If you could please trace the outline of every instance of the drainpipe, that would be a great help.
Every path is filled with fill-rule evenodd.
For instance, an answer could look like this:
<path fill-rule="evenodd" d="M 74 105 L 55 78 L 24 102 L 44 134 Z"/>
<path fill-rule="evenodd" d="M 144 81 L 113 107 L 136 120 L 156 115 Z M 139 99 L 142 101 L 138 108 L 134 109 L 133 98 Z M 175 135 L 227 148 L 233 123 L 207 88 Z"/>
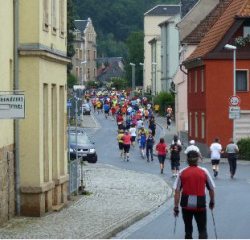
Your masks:
<path fill-rule="evenodd" d="M 14 120 L 14 131 L 15 151 L 15 201 L 16 215 L 20 217 L 20 152 L 19 145 L 20 147 L 19 140 L 19 120 Z M 19 61 L 18 57 L 19 37 L 19 0 L 13 0 L 14 10 L 14 62 L 14 93 L 18 92 L 19 88 Z"/>

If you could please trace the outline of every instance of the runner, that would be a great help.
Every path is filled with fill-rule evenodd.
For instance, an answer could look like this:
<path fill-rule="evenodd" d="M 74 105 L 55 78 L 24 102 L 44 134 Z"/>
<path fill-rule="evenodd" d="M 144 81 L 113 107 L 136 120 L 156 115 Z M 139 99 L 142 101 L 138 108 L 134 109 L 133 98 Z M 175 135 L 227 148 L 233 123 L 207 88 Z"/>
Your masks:
<path fill-rule="evenodd" d="M 164 166 L 165 161 L 167 152 L 167 145 L 165 143 L 164 138 L 160 138 L 160 142 L 156 145 L 156 149 L 160 165 L 160 170 L 162 175 L 163 174 Z"/>
<path fill-rule="evenodd" d="M 128 131 L 129 130 L 125 130 L 124 136 L 122 137 L 124 150 L 124 162 L 126 159 L 128 163 L 129 160 L 129 154 L 131 142 L 131 136 Z"/>
<path fill-rule="evenodd" d="M 167 117 L 167 128 L 170 132 L 171 128 L 171 124 L 172 120 L 171 119 L 171 115 L 168 113 L 166 117 Z"/>
<path fill-rule="evenodd" d="M 229 142 L 229 143 L 226 148 L 226 152 L 228 156 L 226 157 L 228 157 L 228 161 L 230 169 L 230 175 L 233 180 L 233 178 L 234 176 L 236 171 L 237 165 L 237 153 L 239 152 L 239 148 L 238 147 L 234 142 L 232 138 L 231 138 Z"/>
<path fill-rule="evenodd" d="M 155 141 L 151 131 L 150 130 L 147 138 L 146 141 L 146 150 L 147 162 L 149 162 L 149 153 L 151 157 L 151 161 L 155 160 L 153 158 L 153 148 Z"/>
<path fill-rule="evenodd" d="M 124 151 L 123 140 L 124 132 L 121 128 L 121 130 L 118 130 L 117 141 L 118 141 L 118 145 L 120 152 L 120 156 L 122 159 L 124 155 Z"/>
<path fill-rule="evenodd" d="M 214 177 L 217 177 L 219 172 L 219 167 L 220 159 L 222 151 L 222 147 L 220 143 L 219 142 L 219 138 L 215 138 L 214 143 L 211 144 L 210 148 L 211 156 L 211 160 L 212 166 L 214 173 Z"/>
<path fill-rule="evenodd" d="M 107 119 L 109 115 L 110 107 L 108 103 L 109 102 L 105 102 L 105 103 L 103 107 L 106 120 Z"/>
<path fill-rule="evenodd" d="M 198 167 L 198 162 L 199 156 L 196 151 L 189 151 L 188 154 L 188 162 L 189 166 L 181 170 L 175 182 L 173 187 L 175 191 L 174 200 L 174 216 L 178 218 L 179 212 L 179 202 L 182 208 L 182 213 L 183 219 L 185 226 L 185 239 L 192 239 L 193 227 L 192 222 L 193 216 L 195 219 L 198 227 L 199 235 L 199 239 L 208 239 L 207 228 L 207 222 L 206 199 L 206 195 L 205 190 L 207 186 L 209 192 L 210 198 L 209 208 L 212 210 L 214 207 L 215 202 L 214 199 L 214 193 L 215 185 L 208 171 L 204 168 Z"/>
<path fill-rule="evenodd" d="M 177 177 L 178 173 L 179 173 L 180 161 L 180 153 L 182 149 L 181 145 L 178 144 L 178 139 L 175 138 L 173 144 L 171 144 L 170 149 L 171 154 L 170 158 L 171 162 L 172 176 L 173 177 Z"/>
<path fill-rule="evenodd" d="M 139 138 L 140 140 L 139 145 L 141 153 L 142 158 L 144 159 L 145 157 L 145 155 L 146 141 L 147 137 L 146 132 L 144 128 L 143 126 L 139 132 Z"/>
<path fill-rule="evenodd" d="M 192 151 L 196 151 L 199 155 L 200 160 L 202 160 L 202 156 L 198 147 L 196 146 L 195 145 L 195 140 L 190 140 L 189 144 L 190 142 L 190 144 L 186 149 L 184 152 L 187 156 L 188 152 Z"/>
<path fill-rule="evenodd" d="M 131 137 L 131 143 L 134 148 L 135 146 L 136 134 L 136 130 L 135 125 L 132 125 L 130 129 L 129 130 Z"/>
<path fill-rule="evenodd" d="M 152 132 L 153 138 L 155 135 L 156 129 L 156 125 L 154 119 L 152 119 L 149 124 L 149 127 L 148 127 Z"/>

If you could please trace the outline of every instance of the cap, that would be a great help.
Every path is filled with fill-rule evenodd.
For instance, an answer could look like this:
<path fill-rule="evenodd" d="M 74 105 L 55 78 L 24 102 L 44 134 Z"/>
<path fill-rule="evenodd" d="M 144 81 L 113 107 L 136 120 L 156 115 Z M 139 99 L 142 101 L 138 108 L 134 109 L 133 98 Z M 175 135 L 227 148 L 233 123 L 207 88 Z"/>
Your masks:
<path fill-rule="evenodd" d="M 195 140 L 190 140 L 190 142 L 188 142 L 192 145 L 195 145 Z"/>

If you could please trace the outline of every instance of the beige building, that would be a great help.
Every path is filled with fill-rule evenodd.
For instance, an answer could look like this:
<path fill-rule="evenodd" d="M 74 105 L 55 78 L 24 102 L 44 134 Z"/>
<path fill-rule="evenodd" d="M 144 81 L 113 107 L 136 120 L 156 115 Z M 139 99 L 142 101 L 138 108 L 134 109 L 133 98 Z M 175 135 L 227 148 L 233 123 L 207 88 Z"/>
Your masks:
<path fill-rule="evenodd" d="M 161 57 L 153 56 L 152 57 L 152 52 L 156 53 L 160 56 L 161 52 L 161 29 L 159 26 L 159 24 L 170 19 L 173 15 L 177 14 L 178 8 L 174 5 L 158 5 L 148 11 L 144 15 L 144 79 L 143 86 L 145 91 L 150 91 L 155 94 L 160 91 L 161 85 Z M 154 58 L 157 62 L 151 62 Z"/>
<path fill-rule="evenodd" d="M 85 82 L 90 81 L 95 81 L 97 76 L 97 67 L 96 60 L 97 56 L 96 41 L 96 33 L 91 19 L 89 18 L 86 20 L 75 20 L 75 26 L 76 28 L 74 32 L 75 40 L 74 42 L 75 54 L 72 60 L 73 67 L 72 72 L 77 78 L 80 85 L 84 85 Z"/>
<path fill-rule="evenodd" d="M 4 223 L 10 218 L 14 216 L 15 212 L 15 197 L 14 168 L 14 120 L 2 119 L 1 112 L 0 113 L 0 130 L 1 134 L 0 139 L 0 224 Z M 14 82 L 13 81 L 14 69 L 13 71 L 14 57 L 14 14 L 14 10 L 13 1 L 0 1 L 0 22 L 3 23 L 0 28 L 1 43 L 0 46 L 0 73 L 0 95 L 4 95 L 10 93 L 6 91 L 12 91 Z"/>
<path fill-rule="evenodd" d="M 58 208 L 64 206 L 67 201 L 68 187 L 66 120 L 67 65 L 70 61 L 66 56 L 67 0 L 17 0 L 13 1 L 0 1 L 0 21 L 6 23 L 0 27 L 1 39 L 1 49 L 0 62 L 2 67 L 0 77 L 0 91 L 23 90 L 25 97 L 25 118 L 18 121 L 14 128 L 13 120 L 1 120 L 0 155 L 0 223 L 14 215 L 15 210 L 25 216 L 40 216 L 47 212 L 51 211 L 53 207 Z M 17 164 L 15 183 L 13 176 L 14 172 L 13 163 L 14 158 Z M 19 55 L 13 54 L 15 51 L 17 45 Z M 14 184 L 16 184 L 16 196 L 14 196 Z M 17 154 L 13 156 L 14 147 Z"/>

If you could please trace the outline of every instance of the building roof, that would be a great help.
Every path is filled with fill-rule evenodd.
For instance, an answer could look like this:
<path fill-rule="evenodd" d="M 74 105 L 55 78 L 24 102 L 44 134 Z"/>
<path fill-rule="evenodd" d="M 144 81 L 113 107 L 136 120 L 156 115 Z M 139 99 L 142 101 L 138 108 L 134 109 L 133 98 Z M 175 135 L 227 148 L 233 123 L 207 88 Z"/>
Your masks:
<path fill-rule="evenodd" d="M 81 31 L 79 32 L 84 32 L 84 30 L 85 30 L 88 23 L 88 20 L 74 20 L 74 24 L 77 30 Z"/>
<path fill-rule="evenodd" d="M 193 7 L 199 0 L 183 0 L 179 1 L 181 2 L 181 16 L 184 17 Z"/>
<path fill-rule="evenodd" d="M 180 14 L 180 9 L 181 11 L 180 5 L 158 5 L 156 6 L 145 13 L 144 16 L 170 16 L 178 14 Z"/>
<path fill-rule="evenodd" d="M 226 33 L 228 31 L 235 21 L 236 16 L 237 17 L 241 17 L 248 18 L 250 17 L 250 0 L 233 0 L 225 10 L 222 15 L 218 20 L 208 32 L 202 40 L 196 49 L 186 61 L 188 61 L 203 57 L 210 52 L 215 49 Z"/>
<path fill-rule="evenodd" d="M 225 10 L 232 1 L 233 0 L 222 0 L 224 1 L 220 1 L 210 13 L 205 17 L 191 33 L 182 40 L 182 43 L 192 44 L 196 45 L 199 44 L 202 39 L 205 35 L 218 20 L 221 17 Z"/>

